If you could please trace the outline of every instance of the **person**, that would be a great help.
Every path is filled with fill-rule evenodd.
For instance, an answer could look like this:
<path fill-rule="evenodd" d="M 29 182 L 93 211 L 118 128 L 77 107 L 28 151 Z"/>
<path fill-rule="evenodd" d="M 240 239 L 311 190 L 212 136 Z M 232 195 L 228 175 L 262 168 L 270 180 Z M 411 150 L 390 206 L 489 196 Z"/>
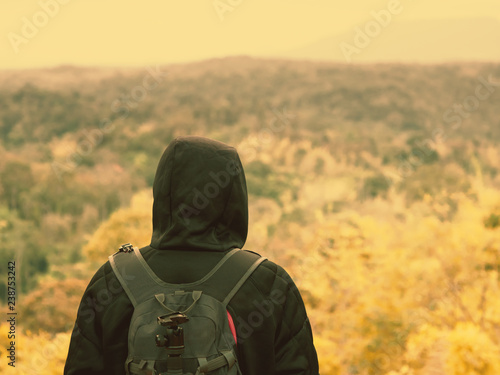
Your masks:
<path fill-rule="evenodd" d="M 189 283 L 202 279 L 231 249 L 241 249 L 246 241 L 248 226 L 248 208 L 247 189 L 244 171 L 236 149 L 224 143 L 204 137 L 188 136 L 175 138 L 165 150 L 158 165 L 153 186 L 153 231 L 150 245 L 140 249 L 141 254 L 155 274 L 166 283 Z M 229 302 L 228 310 L 234 322 L 237 360 L 243 375 L 302 375 L 317 375 L 319 371 L 311 326 L 299 291 L 288 273 L 279 265 L 266 259 L 255 270 Z M 114 273 L 108 260 L 94 275 L 82 297 L 72 335 L 64 370 L 65 375 L 125 374 L 129 326 L 134 308 Z"/>

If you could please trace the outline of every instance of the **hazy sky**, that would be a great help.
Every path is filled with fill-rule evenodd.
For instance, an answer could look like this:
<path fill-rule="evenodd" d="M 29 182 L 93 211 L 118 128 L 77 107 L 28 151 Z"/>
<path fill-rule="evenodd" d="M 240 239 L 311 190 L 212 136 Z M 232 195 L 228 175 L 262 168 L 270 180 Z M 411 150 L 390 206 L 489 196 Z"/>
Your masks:
<path fill-rule="evenodd" d="M 185 61 L 238 54 L 263 55 L 278 55 L 282 51 L 292 50 L 319 39 L 350 31 L 372 17 L 370 12 L 388 9 L 390 1 L 398 3 L 402 10 L 397 16 L 398 22 L 407 19 L 438 18 L 493 17 L 500 20 L 500 0 L 392 0 L 388 1 L 368 0 L 339 1 L 335 0 L 147 0 L 140 1 L 120 0 L 6 0 L 0 2 L 0 68 L 20 68 L 58 65 L 63 64 L 129 66 Z M 218 12 L 213 5 L 218 5 Z"/>

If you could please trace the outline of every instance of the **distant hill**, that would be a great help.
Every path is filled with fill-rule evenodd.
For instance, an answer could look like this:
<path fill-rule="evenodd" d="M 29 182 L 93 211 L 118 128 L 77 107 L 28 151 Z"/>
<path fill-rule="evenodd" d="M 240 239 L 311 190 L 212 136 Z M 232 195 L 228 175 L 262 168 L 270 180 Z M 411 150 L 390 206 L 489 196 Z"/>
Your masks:
<path fill-rule="evenodd" d="M 379 32 L 374 28 L 374 36 L 367 48 L 360 48 L 360 52 L 352 54 L 352 62 L 386 62 L 390 61 L 405 62 L 432 63 L 467 61 L 500 61 L 500 21 L 492 18 L 481 19 L 433 20 L 422 20 L 400 21 L 394 15 L 392 21 L 385 27 L 381 27 Z M 340 35 L 335 35 L 285 53 L 286 57 L 296 59 L 305 59 L 335 61 L 347 61 L 340 46 L 344 42 L 356 47 L 354 41 L 357 31 L 354 29 Z M 358 25 L 362 31 L 365 27 L 367 22 Z"/>

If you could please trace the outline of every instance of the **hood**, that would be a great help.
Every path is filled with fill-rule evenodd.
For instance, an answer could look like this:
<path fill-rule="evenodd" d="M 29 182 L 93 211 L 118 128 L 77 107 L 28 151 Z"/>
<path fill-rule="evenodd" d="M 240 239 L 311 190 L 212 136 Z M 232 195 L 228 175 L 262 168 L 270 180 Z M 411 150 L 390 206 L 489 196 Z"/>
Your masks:
<path fill-rule="evenodd" d="M 236 149 L 221 142 L 202 137 L 190 136 L 176 138 L 168 145 L 159 162 L 153 186 L 153 231 L 151 247 L 159 249 L 226 251 L 232 248 L 242 248 L 246 240 L 248 227 L 248 202 L 245 175 Z"/>

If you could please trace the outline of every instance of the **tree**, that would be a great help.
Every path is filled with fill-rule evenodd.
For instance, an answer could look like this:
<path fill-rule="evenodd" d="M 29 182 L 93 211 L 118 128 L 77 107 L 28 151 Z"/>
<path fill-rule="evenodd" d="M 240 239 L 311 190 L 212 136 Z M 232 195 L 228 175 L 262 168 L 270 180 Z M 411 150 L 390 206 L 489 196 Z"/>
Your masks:
<path fill-rule="evenodd" d="M 3 192 L 2 194 L 9 209 L 14 210 L 20 209 L 21 195 L 29 190 L 33 185 L 34 179 L 29 165 L 22 162 L 15 161 L 11 161 L 6 163 L 3 169 L 0 173 L 0 179 Z"/>
<path fill-rule="evenodd" d="M 117 251 L 122 244 L 129 243 L 139 247 L 144 246 L 150 242 L 152 231 L 151 206 L 151 200 L 148 193 L 138 193 L 133 199 L 131 207 L 118 210 L 111 215 L 109 219 L 102 223 L 82 250 L 89 260 L 95 262 L 103 262 L 107 260 L 108 256 Z"/>
<path fill-rule="evenodd" d="M 85 280 L 70 278 L 63 280 L 56 280 L 48 279 L 39 283 L 37 289 L 24 296 L 19 309 L 19 315 L 22 316 L 22 328 L 36 333 L 40 331 L 52 333 L 65 332 L 72 329 L 81 297 L 88 282 Z"/>

